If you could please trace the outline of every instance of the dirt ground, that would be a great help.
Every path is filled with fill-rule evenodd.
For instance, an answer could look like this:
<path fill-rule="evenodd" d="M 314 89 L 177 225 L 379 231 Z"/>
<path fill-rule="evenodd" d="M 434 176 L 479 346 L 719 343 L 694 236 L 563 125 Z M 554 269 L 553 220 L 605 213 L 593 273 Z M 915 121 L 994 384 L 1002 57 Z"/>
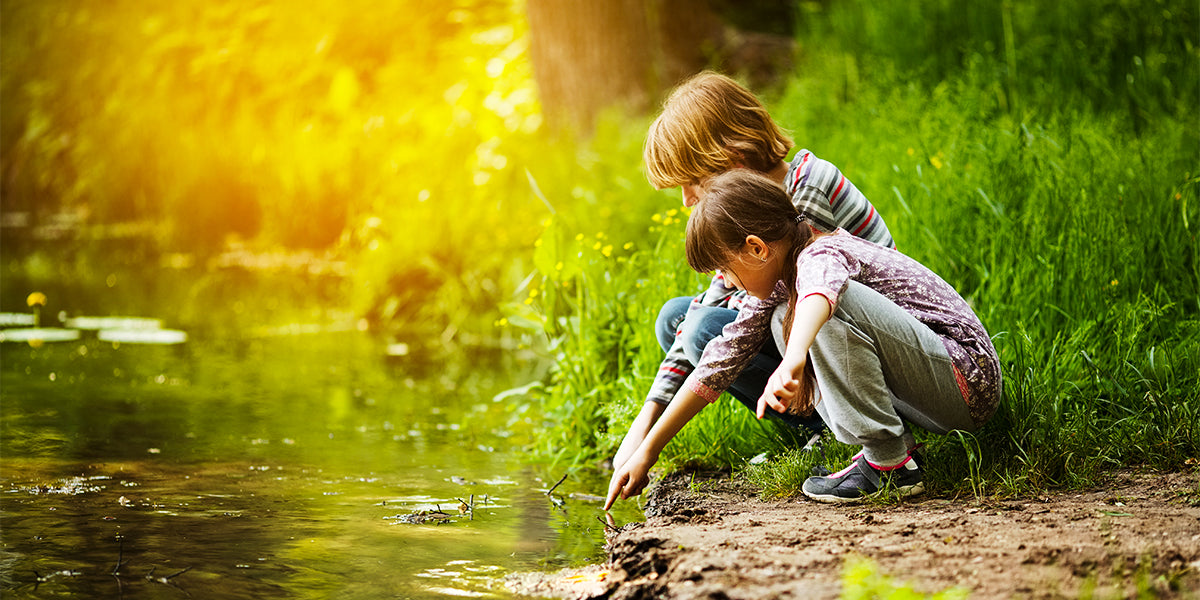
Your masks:
<path fill-rule="evenodd" d="M 837 598 L 841 593 L 842 565 L 848 556 L 866 557 L 878 564 L 878 571 L 927 594 L 958 585 L 970 589 L 970 598 L 1100 598 L 1127 597 L 1200 598 L 1200 472 L 1163 474 L 1121 473 L 1096 490 L 1058 494 L 1034 499 L 983 501 L 931 497 L 889 505 L 830 506 L 803 499 L 763 501 L 725 476 L 675 475 L 655 484 L 648 493 L 645 523 L 630 523 L 608 533 L 608 563 L 555 573 L 515 575 L 508 579 L 510 590 L 526 596 L 580 599 L 714 599 Z"/>

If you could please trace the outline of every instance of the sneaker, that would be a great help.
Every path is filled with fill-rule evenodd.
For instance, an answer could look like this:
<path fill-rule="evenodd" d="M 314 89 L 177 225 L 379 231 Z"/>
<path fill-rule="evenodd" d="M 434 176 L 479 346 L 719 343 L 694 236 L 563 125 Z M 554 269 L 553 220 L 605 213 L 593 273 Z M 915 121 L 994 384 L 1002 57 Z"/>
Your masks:
<path fill-rule="evenodd" d="M 805 495 L 814 500 L 829 503 L 842 503 L 859 502 L 875 495 L 882 491 L 896 493 L 901 497 L 911 497 L 925 492 L 921 472 L 911 455 L 897 466 L 884 469 L 871 465 L 860 452 L 849 467 L 829 476 L 814 476 L 805 480 L 802 489 Z"/>

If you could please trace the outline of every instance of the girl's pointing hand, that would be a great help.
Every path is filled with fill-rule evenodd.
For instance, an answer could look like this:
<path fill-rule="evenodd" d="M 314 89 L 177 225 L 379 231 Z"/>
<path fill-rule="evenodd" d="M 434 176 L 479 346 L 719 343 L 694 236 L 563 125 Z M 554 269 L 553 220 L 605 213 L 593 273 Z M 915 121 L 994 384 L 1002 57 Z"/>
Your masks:
<path fill-rule="evenodd" d="M 618 497 L 625 499 L 635 496 L 641 492 L 649 482 L 648 470 L 654 463 L 646 459 L 643 452 L 638 451 L 623 465 L 615 471 L 610 482 L 609 492 L 603 509 L 608 511 Z"/>
<path fill-rule="evenodd" d="M 790 372 L 781 365 L 770 377 L 758 401 L 757 416 L 761 420 L 765 415 L 765 410 L 768 406 L 778 412 L 785 413 L 791 401 L 800 391 L 800 382 L 792 376 Z"/>

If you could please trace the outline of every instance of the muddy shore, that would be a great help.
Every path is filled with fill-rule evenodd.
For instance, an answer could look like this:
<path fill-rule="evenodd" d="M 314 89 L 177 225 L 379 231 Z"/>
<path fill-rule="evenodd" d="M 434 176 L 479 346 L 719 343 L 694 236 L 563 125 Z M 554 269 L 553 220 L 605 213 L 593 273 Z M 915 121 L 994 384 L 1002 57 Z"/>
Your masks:
<path fill-rule="evenodd" d="M 877 564 L 877 571 L 926 594 L 962 586 L 976 599 L 1013 598 L 1133 597 L 1146 592 L 1161 598 L 1200 598 L 1200 472 L 1180 473 L 1121 473 L 1093 490 L 1054 494 L 1032 499 L 960 499 L 932 496 L 890 505 L 829 506 L 800 498 L 764 502 L 724 474 L 676 474 L 656 483 L 647 491 L 646 522 L 628 524 L 607 533 L 608 563 L 554 573 L 521 574 L 508 578 L 509 589 L 529 597 L 614 600 L 677 599 L 837 598 L 842 592 L 842 569 L 848 558 L 864 557 Z"/>

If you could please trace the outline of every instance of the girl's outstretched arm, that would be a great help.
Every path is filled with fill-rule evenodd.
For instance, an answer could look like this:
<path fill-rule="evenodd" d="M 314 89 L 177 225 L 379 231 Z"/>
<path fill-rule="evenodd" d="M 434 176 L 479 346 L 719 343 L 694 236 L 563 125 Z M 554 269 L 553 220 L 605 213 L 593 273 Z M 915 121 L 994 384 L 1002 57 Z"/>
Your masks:
<path fill-rule="evenodd" d="M 642 409 L 630 427 L 615 455 L 612 464 L 614 471 L 619 471 L 643 441 L 666 408 L 666 405 L 651 401 L 646 401 Z"/>
<path fill-rule="evenodd" d="M 660 453 L 667 444 L 683 427 L 689 421 L 707 405 L 708 401 L 693 392 L 686 384 L 676 395 L 674 399 L 650 429 L 646 436 L 623 464 L 615 468 L 604 509 L 608 510 L 618 497 L 627 498 L 639 494 L 649 482 L 648 471 L 657 461 Z"/>
<path fill-rule="evenodd" d="M 829 318 L 832 313 L 832 306 L 825 296 L 818 294 L 810 294 L 798 302 L 796 308 L 785 354 L 778 368 L 770 377 L 758 402 L 757 413 L 758 418 L 763 418 L 767 405 L 781 413 L 787 411 L 789 405 L 797 396 L 801 388 L 800 382 L 809 350 L 819 330 Z M 800 407 L 805 414 L 812 407 Z"/>

